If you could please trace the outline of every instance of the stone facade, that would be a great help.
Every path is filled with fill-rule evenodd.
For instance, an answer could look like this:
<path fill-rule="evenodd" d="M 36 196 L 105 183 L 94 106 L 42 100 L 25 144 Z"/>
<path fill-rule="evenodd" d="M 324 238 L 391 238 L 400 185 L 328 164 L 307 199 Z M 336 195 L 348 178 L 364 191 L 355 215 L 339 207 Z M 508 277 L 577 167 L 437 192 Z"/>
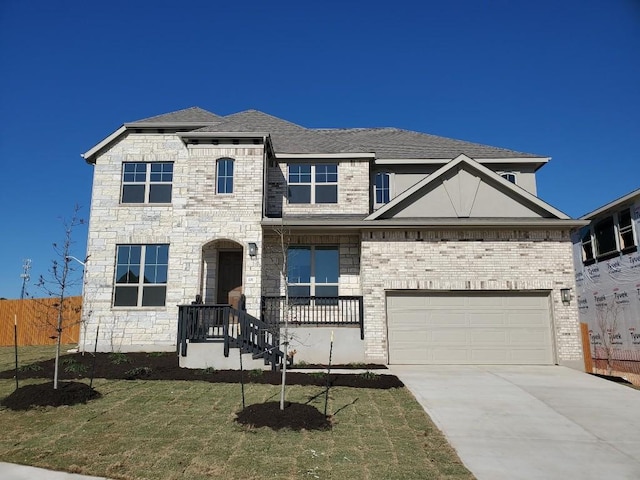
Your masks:
<path fill-rule="evenodd" d="M 234 247 L 243 250 L 243 284 L 249 312 L 258 316 L 261 291 L 261 248 L 256 257 L 249 257 L 246 248 L 249 242 L 261 243 L 263 146 L 259 145 L 193 145 L 188 147 L 174 134 L 136 134 L 132 133 L 99 154 L 95 164 L 88 246 L 90 257 L 86 271 L 85 310 L 89 319 L 84 338 L 85 346 L 95 341 L 97 324 L 101 325 L 97 345 L 100 351 L 174 349 L 177 333 L 178 305 L 191 302 L 197 294 L 206 294 L 214 288 L 215 276 L 210 273 L 216 262 L 206 263 L 206 259 L 216 258 L 215 249 Z M 120 244 L 161 244 L 169 244 L 169 259 L 166 306 L 137 308 L 112 307 L 116 246 Z M 151 162 L 155 161 L 174 162 L 172 204 L 120 204 L 120 197 L 123 162 Z M 216 161 L 221 158 L 234 159 L 234 190 L 232 194 L 216 194 Z"/>
<path fill-rule="evenodd" d="M 575 303 L 565 307 L 560 300 L 560 288 L 575 288 L 571 251 L 571 244 L 568 231 L 519 231 L 509 230 L 465 231 L 455 230 L 397 231 L 366 231 L 362 233 L 361 280 L 364 298 L 366 355 L 367 361 L 386 363 L 388 356 L 385 292 L 389 290 L 407 290 L 436 291 L 465 290 L 523 291 L 532 290 L 551 292 L 553 329 L 555 336 L 557 362 L 575 366 L 583 360 Z"/>

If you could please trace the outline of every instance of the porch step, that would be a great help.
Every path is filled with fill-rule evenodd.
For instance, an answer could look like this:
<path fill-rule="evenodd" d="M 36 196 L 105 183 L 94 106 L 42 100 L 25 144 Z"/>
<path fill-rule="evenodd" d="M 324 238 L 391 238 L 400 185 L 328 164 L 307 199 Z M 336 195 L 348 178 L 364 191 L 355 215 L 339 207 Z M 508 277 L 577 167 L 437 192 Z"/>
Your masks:
<path fill-rule="evenodd" d="M 228 357 L 224 357 L 224 344 L 221 342 L 200 342 L 196 343 L 190 343 L 187 357 L 179 356 L 179 363 L 182 368 L 213 368 L 219 370 L 236 370 L 240 369 L 240 360 L 238 350 L 234 349 Z M 265 370 L 271 368 L 270 365 L 266 365 L 262 359 L 254 360 L 251 353 L 242 353 L 243 370 Z"/>

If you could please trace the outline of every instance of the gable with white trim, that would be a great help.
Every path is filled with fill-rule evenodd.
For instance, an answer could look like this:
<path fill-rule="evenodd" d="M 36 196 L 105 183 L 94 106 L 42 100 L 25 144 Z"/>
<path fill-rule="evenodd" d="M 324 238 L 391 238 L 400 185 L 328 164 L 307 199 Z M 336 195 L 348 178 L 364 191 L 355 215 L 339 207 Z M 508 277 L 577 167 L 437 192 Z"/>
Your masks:
<path fill-rule="evenodd" d="M 435 172 L 402 193 L 367 218 L 368 220 L 398 218 L 556 218 L 567 219 L 567 216 L 532 194 L 506 180 L 496 173 L 465 155 L 460 155 Z"/>

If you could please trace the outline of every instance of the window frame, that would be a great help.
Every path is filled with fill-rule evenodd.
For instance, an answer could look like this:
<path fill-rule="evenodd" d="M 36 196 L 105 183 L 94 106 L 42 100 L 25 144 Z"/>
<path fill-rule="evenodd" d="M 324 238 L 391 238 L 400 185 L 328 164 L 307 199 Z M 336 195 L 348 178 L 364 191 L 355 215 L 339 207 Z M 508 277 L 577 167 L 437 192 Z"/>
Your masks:
<path fill-rule="evenodd" d="M 319 163 L 315 164 L 301 163 L 291 163 L 287 165 L 287 203 L 294 205 L 298 204 L 305 205 L 333 205 L 338 204 L 339 196 L 339 163 Z M 309 201 L 292 201 L 291 187 L 309 187 Z M 318 201 L 318 190 L 322 187 L 335 187 L 335 201 L 326 202 L 324 201 Z M 292 172 L 292 168 L 309 167 L 309 172 L 302 171 Z M 335 167 L 335 172 L 323 171 L 318 171 L 324 168 L 330 167 Z M 297 177 L 297 181 L 293 181 L 291 177 Z M 329 179 L 335 175 L 335 181 Z M 325 180 L 318 179 L 324 175 Z M 308 176 L 309 181 L 302 179 Z"/>
<path fill-rule="evenodd" d="M 585 227 L 586 232 L 581 234 L 581 240 L 582 260 L 584 265 L 588 265 L 616 257 L 625 254 L 636 252 L 638 248 L 638 237 L 632 212 L 631 206 L 619 209 L 611 214 L 593 219 L 589 226 Z M 611 221 L 612 239 L 615 243 L 614 248 L 610 249 L 605 252 L 601 252 L 602 236 L 603 229 L 599 231 L 597 226 L 602 226 Z M 630 222 L 621 227 L 620 220 L 623 215 L 628 216 Z M 626 239 L 630 239 L 633 243 L 625 246 Z M 591 248 L 591 255 L 589 255 L 588 248 Z"/>
<path fill-rule="evenodd" d="M 226 157 L 216 160 L 216 194 L 225 195 L 233 194 L 234 192 L 235 160 L 231 158 Z M 224 184 L 224 189 L 221 189 L 221 179 L 224 179 L 223 186 Z M 229 186 L 227 181 L 230 181 L 230 191 L 227 190 Z M 230 164 L 231 173 L 227 172 Z M 224 165 L 224 172 L 221 172 L 221 169 Z"/>
<path fill-rule="evenodd" d="M 172 203 L 173 184 L 174 168 L 173 170 L 174 162 L 134 162 L 122 162 L 120 193 L 120 204 L 125 205 L 138 205 L 142 204 L 163 205 L 167 205 Z M 135 187 L 143 186 L 143 195 L 142 201 L 125 201 L 125 190 L 129 187 Z M 152 192 L 154 186 L 169 186 L 169 201 L 152 201 L 153 196 Z M 138 172 L 137 166 L 144 166 L 144 172 Z M 134 171 L 127 171 L 128 166 L 134 166 Z M 139 175 L 145 175 L 143 180 L 138 179 Z M 161 176 L 159 180 L 152 179 L 157 175 Z M 163 170 L 165 166 L 171 166 L 167 171 Z M 159 167 L 161 171 L 154 171 L 154 167 Z M 165 180 L 163 176 L 170 176 L 169 180 Z M 135 179 L 126 179 L 132 175 Z"/>
<path fill-rule="evenodd" d="M 384 171 L 382 172 L 376 172 L 374 176 L 373 188 L 374 202 L 374 206 L 381 206 L 386 204 L 390 202 L 391 198 L 391 173 Z M 378 180 L 379 178 L 383 179 L 383 184 L 380 188 L 378 185 Z M 378 201 L 378 192 L 381 192 L 382 201 Z M 386 177 L 386 188 L 384 185 L 384 180 Z M 384 194 L 386 191 L 386 202 Z"/>
<path fill-rule="evenodd" d="M 299 300 L 294 300 L 294 304 L 309 304 L 309 300 L 305 299 L 315 298 L 318 288 L 328 287 L 335 288 L 336 295 L 321 295 L 318 297 L 339 297 L 340 268 L 340 248 L 336 245 L 294 245 L 287 248 L 287 260 L 286 270 L 287 274 L 286 287 L 289 293 L 289 298 L 294 298 Z M 336 256 L 336 264 L 335 266 L 336 282 L 328 282 L 318 281 L 317 277 L 318 271 L 317 264 L 318 266 L 316 251 L 334 251 Z M 303 250 L 309 252 L 309 281 L 292 281 L 291 276 L 291 261 L 290 252 L 295 250 Z M 291 295 L 289 291 L 292 288 L 309 288 L 309 295 Z M 329 300 L 321 303 L 325 305 L 337 304 Z"/>
<path fill-rule="evenodd" d="M 504 179 L 515 185 L 517 185 L 517 173 L 512 171 L 502 171 L 504 172 L 499 172 L 499 175 Z M 513 178 L 511 180 L 510 176 L 511 177 Z"/>
<path fill-rule="evenodd" d="M 145 308 L 166 308 L 166 301 L 168 280 L 169 244 L 116 244 L 115 263 L 112 302 L 112 307 L 132 309 Z M 162 287 L 164 292 L 161 304 L 150 302 L 154 298 L 144 295 Z M 126 291 L 135 289 L 135 304 L 127 301 Z M 126 263 L 120 262 L 122 249 L 128 249 Z M 147 273 L 152 267 L 154 277 L 151 281 L 147 281 Z M 137 266 L 138 273 L 137 278 L 130 278 L 131 274 L 135 277 L 135 270 L 132 272 L 132 266 Z M 136 254 L 132 263 L 132 252 L 137 246 L 140 251 Z M 163 281 L 157 281 L 158 274 Z M 160 262 L 159 257 L 167 260 Z M 127 268 L 125 273 L 121 267 Z M 125 281 L 118 281 L 125 277 Z M 161 253 L 160 249 L 165 249 Z"/>

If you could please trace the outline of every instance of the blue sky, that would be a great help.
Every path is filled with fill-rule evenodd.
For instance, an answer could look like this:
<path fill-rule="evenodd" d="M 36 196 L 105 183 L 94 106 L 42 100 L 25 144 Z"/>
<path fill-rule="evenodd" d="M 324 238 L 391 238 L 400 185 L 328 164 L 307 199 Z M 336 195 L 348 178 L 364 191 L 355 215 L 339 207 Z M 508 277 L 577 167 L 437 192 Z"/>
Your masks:
<path fill-rule="evenodd" d="M 0 206 L 3 221 L 0 255 L 0 297 L 15 298 L 20 296 L 22 259 L 32 259 L 30 294 L 40 296 L 34 282 L 39 274 L 46 272 L 55 256 L 51 244 L 63 238 L 60 217 L 71 216 L 75 203 L 82 206 L 88 218 L 93 170 L 80 156 L 123 123 L 195 105 L 222 115 L 255 108 L 308 127 L 359 127 L 392 126 L 550 156 L 553 160 L 538 173 L 538 196 L 574 218 L 640 187 L 638 144 L 640 137 L 640 0 L 555 0 L 523 1 L 490 0 L 358 2 L 324 0 L 320 2 L 280 1 L 112 1 L 106 2 L 1 0 L 0 9 L 0 159 L 3 171 Z M 75 230 L 74 256 L 84 258 L 87 228 Z"/>

